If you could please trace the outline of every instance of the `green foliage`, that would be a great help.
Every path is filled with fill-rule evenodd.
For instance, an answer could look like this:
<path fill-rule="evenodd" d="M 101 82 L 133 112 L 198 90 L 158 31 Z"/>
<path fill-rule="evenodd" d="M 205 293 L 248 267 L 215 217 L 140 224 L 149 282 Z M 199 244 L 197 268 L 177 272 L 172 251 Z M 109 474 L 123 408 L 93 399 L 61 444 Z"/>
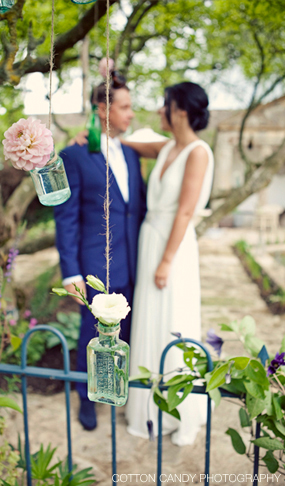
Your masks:
<path fill-rule="evenodd" d="M 96 481 L 94 476 L 91 472 L 92 468 L 87 468 L 77 472 L 77 465 L 73 466 L 72 472 L 69 472 L 67 458 L 65 461 L 59 460 L 55 463 L 54 456 L 56 449 L 49 444 L 46 449 L 42 443 L 39 450 L 30 456 L 31 462 L 31 469 L 33 482 L 38 486 L 90 486 L 94 485 Z M 22 486 L 26 473 L 26 463 L 24 451 L 18 434 L 18 445 L 16 449 L 6 441 L 0 448 L 0 473 L 1 471 L 0 485 L 5 486 L 19 486 L 19 481 Z"/>
<path fill-rule="evenodd" d="M 285 362 L 283 354 L 269 357 L 264 343 L 256 337 L 256 324 L 252 316 L 246 316 L 240 321 L 233 321 L 227 324 L 220 324 L 221 330 L 233 336 L 244 345 L 245 354 L 240 356 L 232 356 L 215 360 L 213 371 L 207 371 L 206 357 L 204 352 L 182 341 L 177 346 L 183 353 L 184 367 L 173 371 L 174 376 L 163 383 L 163 376 L 157 375 L 141 365 L 140 374 L 132 378 L 140 380 L 144 383 L 150 385 L 154 401 L 161 410 L 179 418 L 179 405 L 191 392 L 197 379 L 204 384 L 205 389 L 218 407 L 222 396 L 228 392 L 234 395 L 235 399 L 240 401 L 239 417 L 240 427 L 246 432 L 250 433 L 249 446 L 247 451 L 245 443 L 238 430 L 231 428 L 227 429 L 226 434 L 230 436 L 233 447 L 238 454 L 244 454 L 252 460 L 252 449 L 251 444 L 256 445 L 266 451 L 262 459 L 270 472 L 282 471 L 285 466 L 284 458 L 282 454 L 273 455 L 273 451 L 284 451 L 285 441 Z M 255 439 L 254 432 L 257 423 L 262 424 L 260 438 Z M 280 353 L 285 353 L 285 335 L 281 341 Z M 211 342 L 214 348 L 213 340 L 215 336 L 211 335 Z M 218 335 L 216 340 L 221 340 Z"/>
<path fill-rule="evenodd" d="M 81 318 L 79 313 L 75 312 L 71 312 L 67 314 L 60 312 L 56 316 L 58 322 L 50 322 L 47 324 L 58 330 L 63 334 L 66 339 L 69 350 L 77 349 L 80 328 Z M 60 340 L 55 334 L 51 333 L 47 333 L 46 344 L 47 348 L 52 348 L 60 344 Z"/>
<path fill-rule="evenodd" d="M 51 297 L 51 293 L 52 281 L 54 277 L 56 271 L 56 267 L 51 268 L 39 276 L 36 282 L 34 294 L 31 300 L 31 309 L 32 313 L 38 320 L 41 319 L 41 320 L 54 312 L 58 305 L 60 297 L 56 296 Z"/>
<path fill-rule="evenodd" d="M 21 408 L 19 406 L 14 400 L 9 397 L 5 396 L 0 396 L 0 407 L 5 407 L 13 409 L 17 411 L 22 412 Z"/>
<path fill-rule="evenodd" d="M 231 437 L 232 444 L 234 448 L 237 453 L 242 455 L 245 454 L 246 450 L 245 444 L 244 443 L 240 435 L 235 429 L 229 428 L 228 429 L 225 433 Z"/>
<path fill-rule="evenodd" d="M 258 284 L 262 295 L 266 297 L 266 301 L 273 304 L 278 302 L 282 311 L 285 304 L 285 290 L 274 283 L 266 273 L 262 267 L 256 261 L 253 256 L 250 252 L 250 246 L 244 241 L 242 240 L 235 243 L 234 247 L 237 251 L 238 255 L 252 279 L 254 281 Z"/>
<path fill-rule="evenodd" d="M 250 356 L 242 356 L 220 360 L 208 378 L 207 391 L 220 387 L 235 394 L 240 398 L 242 405 L 239 411 L 240 424 L 242 428 L 249 428 L 251 435 L 251 443 L 268 451 L 262 459 L 270 472 L 280 470 L 285 466 L 282 456 L 274 457 L 271 451 L 284 450 L 285 432 L 285 390 L 284 386 L 285 372 L 285 366 L 282 366 L 282 357 L 278 358 L 280 365 L 272 371 L 272 366 L 268 371 L 268 366 L 273 357 L 269 358 L 264 343 L 255 336 L 255 323 L 251 317 L 247 316 L 239 323 L 235 321 L 227 325 L 221 323 L 221 330 L 226 332 L 235 333 L 236 337 L 244 344 L 245 350 Z M 244 454 L 247 450 L 237 430 L 228 428 L 227 434 L 231 437 L 233 448 L 240 454 Z M 254 439 L 252 421 L 260 422 L 263 426 L 261 438 Z M 230 366 L 231 384 L 225 384 L 225 370 Z M 284 337 L 281 344 L 283 350 Z M 250 449 L 246 454 L 250 456 Z"/>

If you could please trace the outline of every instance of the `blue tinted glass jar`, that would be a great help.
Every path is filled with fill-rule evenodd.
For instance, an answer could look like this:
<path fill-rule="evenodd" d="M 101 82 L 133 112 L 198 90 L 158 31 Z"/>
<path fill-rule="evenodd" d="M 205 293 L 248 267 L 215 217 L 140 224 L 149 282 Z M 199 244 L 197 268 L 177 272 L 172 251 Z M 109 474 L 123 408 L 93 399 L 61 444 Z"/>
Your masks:
<path fill-rule="evenodd" d="M 0 0 L 0 14 L 2 14 L 6 12 L 12 8 L 14 6 L 15 0 Z"/>
<path fill-rule="evenodd" d="M 128 396 L 129 362 L 129 345 L 125 342 L 119 339 L 120 324 L 113 326 L 106 326 L 99 323 L 98 326 L 99 336 L 92 339 L 87 346 L 88 393 L 89 400 L 117 406 L 122 406 L 126 403 Z"/>
<path fill-rule="evenodd" d="M 46 206 L 55 206 L 63 203 L 70 198 L 71 193 L 62 158 L 52 152 L 50 160 L 43 168 L 36 168 L 30 171 L 31 176 L 39 199 L 41 203 Z"/>
<path fill-rule="evenodd" d="M 93 3 L 97 0 L 72 0 L 73 3 L 78 4 L 86 4 Z"/>

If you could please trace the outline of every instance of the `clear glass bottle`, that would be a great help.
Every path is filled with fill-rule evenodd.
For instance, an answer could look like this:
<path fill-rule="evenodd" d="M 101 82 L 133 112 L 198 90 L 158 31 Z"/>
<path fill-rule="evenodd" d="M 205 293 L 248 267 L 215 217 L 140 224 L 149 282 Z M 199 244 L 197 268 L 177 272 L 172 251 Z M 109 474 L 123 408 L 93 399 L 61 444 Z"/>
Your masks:
<path fill-rule="evenodd" d="M 52 152 L 49 163 L 41 168 L 36 168 L 30 171 L 31 176 L 39 199 L 41 203 L 46 206 L 55 206 L 63 203 L 70 197 L 71 193 L 62 158 L 58 156 L 54 161 L 54 152 Z"/>
<path fill-rule="evenodd" d="M 0 14 L 2 14 L 6 12 L 12 8 L 14 6 L 15 0 L 0 0 Z"/>
<path fill-rule="evenodd" d="M 99 336 L 92 339 L 87 346 L 88 393 L 89 400 L 117 406 L 122 406 L 126 403 L 128 396 L 129 362 L 129 345 L 125 342 L 119 339 L 120 324 L 112 327 L 103 325 L 99 322 L 98 326 Z"/>
<path fill-rule="evenodd" d="M 88 137 L 88 146 L 89 152 L 100 152 L 101 150 L 101 126 L 100 119 L 98 113 L 98 109 L 97 105 L 92 105 L 92 110 L 87 124 L 87 128 L 89 132 Z"/>

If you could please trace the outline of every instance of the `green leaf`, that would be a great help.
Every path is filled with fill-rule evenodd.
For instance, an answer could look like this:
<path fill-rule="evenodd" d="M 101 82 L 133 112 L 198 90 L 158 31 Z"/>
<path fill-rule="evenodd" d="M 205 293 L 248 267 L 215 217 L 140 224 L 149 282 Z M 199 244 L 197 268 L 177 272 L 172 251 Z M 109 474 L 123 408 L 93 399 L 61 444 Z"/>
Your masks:
<path fill-rule="evenodd" d="M 195 365 L 195 369 L 197 370 L 199 374 L 202 378 L 204 377 L 208 367 L 208 363 L 206 358 L 199 358 L 196 363 Z"/>
<path fill-rule="evenodd" d="M 251 419 L 255 418 L 258 415 L 263 412 L 266 407 L 266 401 L 254 397 L 247 393 L 246 398 L 246 403 L 249 414 Z"/>
<path fill-rule="evenodd" d="M 57 336 L 53 334 L 54 335 L 50 335 L 47 339 L 47 348 L 50 349 L 58 345 L 59 343 L 60 345 L 60 340 Z"/>
<path fill-rule="evenodd" d="M 180 384 L 171 386 L 168 390 L 168 399 L 167 397 L 169 411 L 170 411 L 177 407 L 188 395 L 192 391 L 193 387 L 193 384 L 189 379 L 187 384 L 181 383 Z M 184 388 L 182 395 L 180 396 L 177 394 Z"/>
<path fill-rule="evenodd" d="M 242 428 L 246 427 L 251 426 L 252 423 L 246 410 L 242 407 L 241 407 L 239 411 L 240 424 Z"/>
<path fill-rule="evenodd" d="M 259 447 L 270 450 L 284 450 L 284 441 L 283 443 L 278 440 L 278 439 L 266 437 L 262 437 L 251 441 L 253 444 Z"/>
<path fill-rule="evenodd" d="M 256 398 L 263 399 L 265 399 L 265 394 L 262 386 L 252 381 L 249 381 L 245 380 L 244 383 L 244 385 L 246 389 L 249 394 Z"/>
<path fill-rule="evenodd" d="M 142 366 L 138 366 L 140 373 L 139 375 L 136 375 L 129 377 L 129 381 L 141 380 L 146 379 L 150 379 L 151 375 L 151 371 L 147 369 L 148 368 Z"/>
<path fill-rule="evenodd" d="M 272 395 L 270 390 L 266 390 L 264 391 L 265 395 L 265 408 L 267 412 L 268 415 L 272 415 L 273 413 L 272 396 L 270 395 Z"/>
<path fill-rule="evenodd" d="M 246 449 L 245 445 L 241 437 L 238 432 L 235 429 L 229 428 L 228 429 L 225 433 L 231 437 L 232 444 L 235 450 L 238 454 L 245 454 L 246 450 Z"/>
<path fill-rule="evenodd" d="M 281 420 L 283 417 L 283 412 L 281 407 L 280 404 L 279 398 L 275 395 L 273 395 L 272 400 L 273 406 L 277 420 Z"/>
<path fill-rule="evenodd" d="M 214 401 L 216 407 L 220 404 L 221 398 L 221 393 L 218 388 L 217 388 L 210 391 L 209 390 L 209 394 L 210 398 Z"/>
<path fill-rule="evenodd" d="M 237 335 L 239 331 L 239 325 L 237 321 L 232 321 L 229 325 L 229 327 L 233 330 L 231 331 L 235 332 Z"/>
<path fill-rule="evenodd" d="M 274 424 L 277 430 L 279 431 L 283 438 L 284 441 L 285 439 L 285 427 L 282 423 L 281 420 L 274 420 Z"/>
<path fill-rule="evenodd" d="M 268 450 L 266 453 L 266 454 L 262 459 L 262 460 L 266 465 L 270 473 L 274 474 L 278 469 L 279 467 L 279 463 L 275 457 L 274 456 L 272 452 Z"/>
<path fill-rule="evenodd" d="M 246 357 L 237 357 L 232 359 L 229 361 L 233 361 L 236 369 L 239 370 L 243 370 L 247 367 L 249 362 L 250 362 L 250 358 Z"/>
<path fill-rule="evenodd" d="M 245 316 L 241 321 L 239 327 L 239 332 L 244 336 L 251 335 L 249 336 L 254 336 L 256 329 L 256 325 L 254 319 L 250 316 Z"/>
<path fill-rule="evenodd" d="M 183 357 L 183 359 L 186 365 L 193 371 L 194 369 L 193 361 L 194 355 L 194 350 L 189 350 L 191 351 L 184 352 Z"/>
<path fill-rule="evenodd" d="M 258 360 L 252 359 L 251 359 L 247 367 L 246 372 L 247 376 L 253 381 L 261 385 L 264 389 L 268 390 L 269 388 L 269 381 L 266 375 L 266 372 L 263 366 Z"/>
<path fill-rule="evenodd" d="M 169 411 L 168 406 L 168 404 L 166 400 L 159 397 L 155 392 L 153 395 L 153 399 L 156 405 L 163 411 L 170 414 L 179 420 L 181 420 L 180 417 L 180 415 L 177 409 L 172 409 L 174 410 Z"/>
<path fill-rule="evenodd" d="M 164 384 L 167 386 L 176 385 L 180 383 L 189 381 L 190 378 L 191 380 L 195 379 L 195 377 L 188 374 L 181 374 L 173 377 Z"/>
<path fill-rule="evenodd" d="M 250 335 L 246 335 L 245 338 L 244 346 L 245 348 L 252 356 L 257 357 L 260 351 L 264 345 L 264 342 L 258 338 L 254 336 Z"/>
<path fill-rule="evenodd" d="M 13 335 L 11 335 L 10 342 L 13 349 L 15 351 L 21 346 L 22 340 L 20 337 Z"/>
<path fill-rule="evenodd" d="M 154 387 L 153 392 L 157 394 L 160 398 L 165 399 L 164 394 L 163 396 L 161 389 L 160 391 L 159 387 L 155 386 L 157 387 Z"/>
<path fill-rule="evenodd" d="M 225 383 L 225 376 L 227 372 L 229 367 L 228 363 L 225 363 L 225 364 L 215 369 L 212 373 L 211 379 L 208 382 L 206 391 L 208 392 L 213 389 L 218 387 Z"/>
<path fill-rule="evenodd" d="M 22 413 L 22 409 L 20 407 L 14 400 L 6 396 L 0 396 L 0 407 L 5 407 L 13 409 Z"/>
<path fill-rule="evenodd" d="M 232 332 L 233 330 L 229 325 L 225 324 L 219 324 L 221 327 L 221 329 L 219 330 L 224 331 L 230 331 Z"/>

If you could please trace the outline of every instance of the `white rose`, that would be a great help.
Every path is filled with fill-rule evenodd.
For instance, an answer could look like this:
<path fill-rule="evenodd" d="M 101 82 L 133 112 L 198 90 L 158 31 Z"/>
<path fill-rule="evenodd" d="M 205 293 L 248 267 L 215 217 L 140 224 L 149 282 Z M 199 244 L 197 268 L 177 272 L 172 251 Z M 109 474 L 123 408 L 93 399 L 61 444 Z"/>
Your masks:
<path fill-rule="evenodd" d="M 130 310 L 128 303 L 124 295 L 120 294 L 113 293 L 111 294 L 96 294 L 92 301 L 91 308 L 92 313 L 102 324 L 109 325 L 117 325 L 120 321 L 126 317 Z"/>

